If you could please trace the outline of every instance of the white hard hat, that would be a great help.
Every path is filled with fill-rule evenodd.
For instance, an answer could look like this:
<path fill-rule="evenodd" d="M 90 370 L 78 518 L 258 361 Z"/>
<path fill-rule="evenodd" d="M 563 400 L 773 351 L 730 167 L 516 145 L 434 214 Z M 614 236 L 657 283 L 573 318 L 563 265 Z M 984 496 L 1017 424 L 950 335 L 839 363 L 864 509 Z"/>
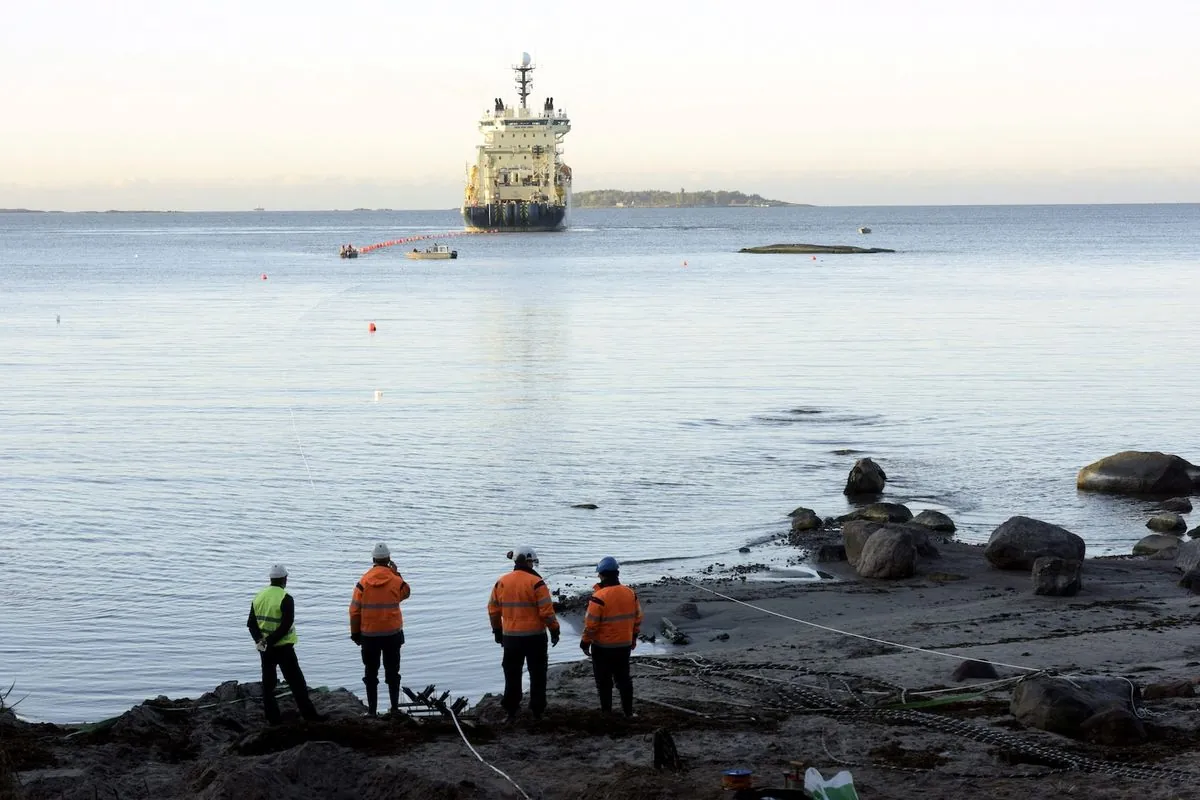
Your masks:
<path fill-rule="evenodd" d="M 374 546 L 372 553 L 373 559 L 383 559 L 390 558 L 390 550 L 386 544 L 387 543 L 380 542 Z"/>
<path fill-rule="evenodd" d="M 515 561 L 524 561 L 532 563 L 538 563 L 538 558 L 536 552 L 531 546 L 521 546 L 513 549 L 510 553 L 510 557 Z"/>
<path fill-rule="evenodd" d="M 276 564 L 271 567 L 269 574 L 270 579 L 279 579 L 288 577 L 288 572 L 285 566 L 281 564 Z"/>

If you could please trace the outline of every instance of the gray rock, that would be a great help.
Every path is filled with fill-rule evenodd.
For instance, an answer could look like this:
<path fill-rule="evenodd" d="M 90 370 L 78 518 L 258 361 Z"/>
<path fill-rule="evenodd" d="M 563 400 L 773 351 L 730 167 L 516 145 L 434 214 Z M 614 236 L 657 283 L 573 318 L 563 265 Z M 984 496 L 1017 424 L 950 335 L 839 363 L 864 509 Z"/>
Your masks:
<path fill-rule="evenodd" d="M 1187 536 L 1192 539 L 1200 538 L 1200 526 L 1187 531 Z"/>
<path fill-rule="evenodd" d="M 866 542 L 855 566 L 857 572 L 861 577 L 881 579 L 895 579 L 911 577 L 915 571 L 917 551 L 911 531 L 890 527 L 886 527 L 871 535 Z"/>
<path fill-rule="evenodd" d="M 1135 704 L 1140 698 L 1137 689 L 1124 679 L 1101 677 L 1074 677 L 1070 679 L 1041 676 L 1021 681 L 1014 689 L 1009 709 L 1021 724 L 1078 739 L 1085 738 L 1084 723 L 1097 715 L 1114 709 L 1136 717 Z"/>
<path fill-rule="evenodd" d="M 1198 468 L 1178 456 L 1159 452 L 1126 451 L 1101 459 L 1081 469 L 1077 477 L 1077 488 L 1082 490 L 1131 495 L 1174 495 L 1190 493 L 1193 489 Z"/>
<path fill-rule="evenodd" d="M 1081 588 L 1081 561 L 1074 559 L 1066 559 L 1055 557 L 1039 557 L 1034 561 L 1031 571 L 1034 594 L 1046 596 L 1075 596 Z"/>
<path fill-rule="evenodd" d="M 972 660 L 968 660 L 960 663 L 953 673 L 953 680 L 957 681 L 961 681 L 969 679 L 998 679 L 999 676 L 994 666 L 987 662 Z"/>
<path fill-rule="evenodd" d="M 1158 510 L 1183 514 L 1189 513 L 1193 510 L 1193 506 L 1189 498 L 1185 497 L 1177 497 L 1165 501 L 1159 505 Z"/>
<path fill-rule="evenodd" d="M 791 529 L 789 535 L 789 542 L 793 545 L 799 545 L 807 538 L 804 534 L 822 528 L 823 520 L 810 509 L 797 509 L 792 515 Z"/>
<path fill-rule="evenodd" d="M 913 524 L 920 525 L 936 532 L 943 533 L 953 533 L 957 530 L 955 524 L 951 518 L 945 514 L 931 509 L 926 509 L 917 514 L 912 520 Z"/>
<path fill-rule="evenodd" d="M 1132 554 L 1136 556 L 1148 556 L 1166 558 L 1174 558 L 1181 543 L 1181 539 L 1174 535 L 1154 533 L 1142 538 L 1133 547 Z M 1166 553 L 1170 553 L 1169 557 Z"/>
<path fill-rule="evenodd" d="M 875 495 L 883 492 L 887 478 L 882 468 L 868 457 L 856 461 L 848 476 L 847 482 L 843 492 L 847 496 Z"/>
<path fill-rule="evenodd" d="M 1193 594 L 1200 594 L 1200 569 L 1193 569 L 1185 572 L 1178 582 L 1178 585 L 1182 588 L 1190 590 Z"/>
<path fill-rule="evenodd" d="M 591 510 L 595 510 L 599 508 L 598 504 L 592 503 L 579 503 L 574 505 L 571 507 L 578 509 Z"/>
<path fill-rule="evenodd" d="M 864 520 L 876 522 L 888 522 L 905 523 L 913 519 L 912 513 L 906 506 L 896 503 L 877 502 L 859 508 L 839 518 L 841 522 L 856 520 Z"/>
<path fill-rule="evenodd" d="M 1146 524 L 1146 527 L 1154 531 L 1166 533 L 1177 531 L 1181 533 L 1187 529 L 1186 521 L 1178 513 L 1166 512 L 1157 514 L 1149 519 Z"/>
<path fill-rule="evenodd" d="M 1085 555 L 1085 544 L 1082 538 L 1058 526 L 1038 520 L 1022 516 L 1015 516 L 998 526 L 992 534 L 984 552 L 986 558 L 995 567 L 1001 569 L 1030 570 L 1037 558 L 1045 556 L 1082 560 Z"/>
<path fill-rule="evenodd" d="M 1084 739 L 1095 744 L 1114 746 L 1130 745 L 1144 741 L 1148 736 L 1142 721 L 1134 714 L 1121 708 L 1112 708 L 1093 715 L 1080 724 L 1080 730 Z"/>
<path fill-rule="evenodd" d="M 843 543 L 848 561 L 851 566 L 855 566 L 865 545 L 873 533 L 885 527 L 882 523 L 863 521 L 852 521 L 845 524 L 842 529 Z"/>
<path fill-rule="evenodd" d="M 696 620 L 700 619 L 701 615 L 696 604 L 691 602 L 685 602 L 680 604 L 674 609 L 674 613 L 679 616 L 687 619 Z"/>
<path fill-rule="evenodd" d="M 812 560 L 816 563 L 823 563 L 842 562 L 847 561 L 847 553 L 845 545 L 825 544 L 819 546 L 812 554 Z"/>
<path fill-rule="evenodd" d="M 1194 571 L 1200 572 L 1200 539 L 1193 539 L 1185 542 L 1181 541 L 1177 555 L 1174 564 L 1175 569 L 1185 574 Z"/>

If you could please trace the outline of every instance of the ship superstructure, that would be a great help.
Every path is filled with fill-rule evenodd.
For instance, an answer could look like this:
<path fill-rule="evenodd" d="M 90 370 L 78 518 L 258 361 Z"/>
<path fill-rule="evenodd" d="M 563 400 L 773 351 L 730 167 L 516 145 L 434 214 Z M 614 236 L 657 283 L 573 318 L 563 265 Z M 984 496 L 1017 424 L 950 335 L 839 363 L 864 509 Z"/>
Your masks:
<path fill-rule="evenodd" d="M 570 130 L 570 122 L 565 112 L 556 109 L 553 97 L 546 98 L 539 110 L 529 108 L 527 102 L 531 91 L 534 66 L 528 53 L 524 53 L 520 64 L 513 67 L 519 99 L 519 107 L 508 107 L 500 97 L 494 99 L 492 109 L 484 114 L 478 126 L 484 142 L 478 146 L 475 164 L 469 167 L 462 215 L 468 229 L 512 232 L 555 231 L 566 227 L 571 197 L 571 169 L 561 160 L 563 139 Z"/>

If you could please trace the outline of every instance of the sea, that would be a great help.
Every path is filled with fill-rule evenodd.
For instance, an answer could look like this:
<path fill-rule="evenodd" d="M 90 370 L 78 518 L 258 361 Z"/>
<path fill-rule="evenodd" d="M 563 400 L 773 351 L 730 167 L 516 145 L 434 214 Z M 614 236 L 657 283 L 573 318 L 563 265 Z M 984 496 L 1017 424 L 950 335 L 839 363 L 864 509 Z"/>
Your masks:
<path fill-rule="evenodd" d="M 483 234 L 440 239 L 458 249 L 457 261 L 409 261 L 403 251 L 462 229 L 456 211 L 0 214 L 0 685 L 26 718 L 62 722 L 106 719 L 151 696 L 195 697 L 227 680 L 257 681 L 259 660 L 245 626 L 250 600 L 275 562 L 286 565 L 296 603 L 299 657 L 310 686 L 361 688 L 361 661 L 348 635 L 347 604 L 378 540 L 388 543 L 413 595 L 405 604 L 404 683 L 473 698 L 501 688 L 500 651 L 491 638 L 485 602 L 513 547 L 533 545 L 551 589 L 569 594 L 590 588 L 598 558 L 615 555 L 628 582 L 741 570 L 748 580 L 812 580 L 802 553 L 780 542 L 797 505 L 831 517 L 851 508 L 840 492 L 856 458 L 873 457 L 889 474 L 886 499 L 950 514 L 963 541 L 984 542 L 998 524 L 1019 513 L 1059 524 L 1085 537 L 1091 555 L 1126 553 L 1145 533 L 1150 503 L 1076 492 L 1078 468 L 1121 449 L 1161 450 L 1200 460 L 1200 402 L 1191 317 L 1200 306 L 1200 205 L 576 209 L 565 233 Z M 751 255 L 740 247 L 794 242 L 886 247 L 898 252 L 867 255 Z M 344 260 L 339 246 L 432 236 Z M 553 661 L 581 658 L 570 628 Z"/>

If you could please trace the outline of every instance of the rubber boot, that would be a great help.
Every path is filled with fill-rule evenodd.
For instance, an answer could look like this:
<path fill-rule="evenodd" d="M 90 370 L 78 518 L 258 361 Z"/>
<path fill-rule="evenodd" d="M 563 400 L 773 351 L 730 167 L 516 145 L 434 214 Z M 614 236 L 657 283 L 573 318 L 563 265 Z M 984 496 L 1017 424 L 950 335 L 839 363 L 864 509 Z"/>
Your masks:
<path fill-rule="evenodd" d="M 367 699 L 368 715 L 374 718 L 377 714 L 378 688 L 377 684 L 365 684 Z"/>
<path fill-rule="evenodd" d="M 390 699 L 390 713 L 395 714 L 399 712 L 398 703 L 399 705 L 400 683 L 398 682 L 388 684 L 389 695 Z"/>

